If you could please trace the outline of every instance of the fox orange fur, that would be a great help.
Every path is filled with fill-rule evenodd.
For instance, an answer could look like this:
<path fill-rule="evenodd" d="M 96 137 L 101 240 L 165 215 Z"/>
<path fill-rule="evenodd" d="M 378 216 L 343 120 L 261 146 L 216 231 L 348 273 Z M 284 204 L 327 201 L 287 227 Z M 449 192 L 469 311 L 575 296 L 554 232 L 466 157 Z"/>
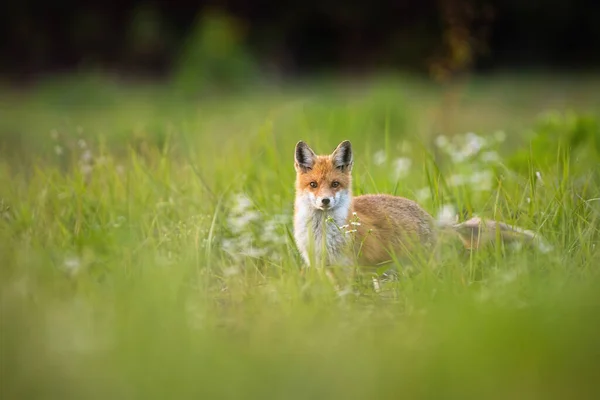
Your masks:
<path fill-rule="evenodd" d="M 305 142 L 299 141 L 295 148 L 296 190 L 294 221 L 294 233 L 296 244 L 305 262 L 310 266 L 314 262 L 326 265 L 379 265 L 421 250 L 432 251 L 437 242 L 440 230 L 450 228 L 463 242 L 466 248 L 475 248 L 483 242 L 494 241 L 497 231 L 503 240 L 513 240 L 518 238 L 535 239 L 535 233 L 498 222 L 474 218 L 461 224 L 445 223 L 440 224 L 428 213 L 415 202 L 406 198 L 383 194 L 371 194 L 352 197 L 352 178 L 353 156 L 351 142 L 342 141 L 330 155 L 317 155 Z"/>

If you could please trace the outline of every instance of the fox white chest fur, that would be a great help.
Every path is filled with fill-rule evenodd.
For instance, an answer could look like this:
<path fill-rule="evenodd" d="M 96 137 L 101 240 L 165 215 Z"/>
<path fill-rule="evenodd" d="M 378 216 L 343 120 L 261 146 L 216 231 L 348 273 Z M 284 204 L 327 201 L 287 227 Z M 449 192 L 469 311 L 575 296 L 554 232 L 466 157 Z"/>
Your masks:
<path fill-rule="evenodd" d="M 333 264 L 342 265 L 350 264 L 347 255 L 348 238 L 344 229 L 339 229 L 347 224 L 351 203 L 350 193 L 339 191 L 333 197 L 334 208 L 325 210 L 317 208 L 314 205 L 317 200 L 312 193 L 299 194 L 295 201 L 294 234 L 297 247 L 307 265 L 311 265 L 311 258 L 318 265 L 322 263 L 329 265 Z"/>
<path fill-rule="evenodd" d="M 303 141 L 296 145 L 295 156 L 295 166 L 297 173 L 294 224 L 294 234 L 297 247 L 306 263 L 310 265 L 314 261 L 319 265 L 348 264 L 349 260 L 347 249 L 348 239 L 342 226 L 346 225 L 351 209 L 352 200 L 351 191 L 351 179 L 350 172 L 352 164 L 352 154 L 349 142 L 344 142 L 329 156 L 317 156 Z"/>

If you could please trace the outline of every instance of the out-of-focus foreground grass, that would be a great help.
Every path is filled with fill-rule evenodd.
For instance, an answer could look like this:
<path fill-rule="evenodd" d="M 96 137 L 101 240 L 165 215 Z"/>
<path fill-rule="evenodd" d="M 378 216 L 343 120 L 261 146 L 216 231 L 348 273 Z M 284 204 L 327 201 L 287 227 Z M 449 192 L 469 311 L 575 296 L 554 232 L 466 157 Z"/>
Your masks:
<path fill-rule="evenodd" d="M 591 398 L 597 395 L 600 348 L 599 295 L 600 131 L 600 79 L 592 78 L 529 77 L 477 78 L 447 92 L 413 79 L 387 79 L 357 84 L 318 84 L 202 99 L 183 99 L 155 86 L 128 87 L 90 80 L 49 84 L 26 93 L 5 91 L 0 106 L 0 389 L 4 399 L 47 398 L 528 398 Z M 540 232 L 552 247 L 551 251 L 498 247 L 470 254 L 449 241 L 439 262 L 397 265 L 398 277 L 382 282 L 382 292 L 375 293 L 366 274 L 337 292 L 317 270 L 301 276 L 300 261 L 290 235 L 294 192 L 293 147 L 300 138 L 322 153 L 331 151 L 343 138 L 352 140 L 355 152 L 354 193 L 387 192 L 418 199 L 433 215 L 448 205 L 464 213 L 501 219 Z"/>

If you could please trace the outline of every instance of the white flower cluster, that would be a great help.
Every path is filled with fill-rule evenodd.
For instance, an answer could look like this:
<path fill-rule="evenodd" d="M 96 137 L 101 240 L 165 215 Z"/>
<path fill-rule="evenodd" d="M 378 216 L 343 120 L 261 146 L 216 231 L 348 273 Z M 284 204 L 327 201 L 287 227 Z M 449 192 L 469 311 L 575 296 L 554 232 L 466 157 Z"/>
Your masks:
<path fill-rule="evenodd" d="M 412 159 L 406 156 L 402 156 L 396 158 L 391 161 L 391 178 L 395 181 L 406 178 L 409 174 L 411 167 L 413 163 Z M 385 164 L 387 160 L 386 152 L 383 150 L 379 150 L 373 154 L 373 161 L 376 166 L 381 166 Z M 413 149 L 409 142 L 405 141 L 402 142 L 401 151 L 403 154 L 408 153 Z"/>
<path fill-rule="evenodd" d="M 449 156 L 454 164 L 458 164 L 476 159 L 485 162 L 494 162 L 500 159 L 497 153 L 493 148 L 498 144 L 503 142 L 507 135 L 502 131 L 498 131 L 490 138 L 485 138 L 472 132 L 469 132 L 463 135 L 458 135 L 454 136 L 450 139 L 443 135 L 438 136 L 435 141 L 436 146 L 443 152 Z"/>
<path fill-rule="evenodd" d="M 286 242 L 285 226 L 290 222 L 290 216 L 282 214 L 269 217 L 258 211 L 249 197 L 245 194 L 240 193 L 233 196 L 233 203 L 227 215 L 226 224 L 227 237 L 223 238 L 221 242 L 222 249 L 230 255 L 234 260 L 239 261 L 244 257 L 259 258 L 267 258 L 274 261 L 281 260 L 284 252 L 283 246 Z"/>
<path fill-rule="evenodd" d="M 82 136 L 84 132 L 83 127 L 79 126 L 76 129 L 78 139 L 59 133 L 59 131 L 55 129 L 50 131 L 50 136 L 54 143 L 54 152 L 59 157 L 66 157 L 70 155 L 77 156 L 77 163 L 81 174 L 86 177 L 91 175 L 95 167 L 106 163 L 107 159 L 101 156 L 95 156 L 89 145 Z"/>
<path fill-rule="evenodd" d="M 356 212 L 352 212 L 352 218 L 348 224 L 346 224 L 336 227 L 340 230 L 343 231 L 346 235 L 350 235 L 354 234 L 358 231 L 356 227 L 361 226 L 360 220 Z M 334 218 L 329 217 L 327 222 L 334 223 L 335 223 L 333 219 Z"/>
<path fill-rule="evenodd" d="M 455 172 L 449 177 L 448 182 L 450 186 L 468 186 L 475 191 L 488 191 L 492 189 L 494 174 L 490 167 L 495 163 L 500 161 L 500 156 L 496 150 L 497 146 L 505 140 L 505 134 L 501 131 L 497 131 L 492 137 L 485 138 L 474 133 L 470 132 L 463 135 L 458 135 L 451 138 L 441 135 L 436 138 L 435 143 L 437 148 L 445 155 L 449 157 L 452 163 L 452 168 Z"/>

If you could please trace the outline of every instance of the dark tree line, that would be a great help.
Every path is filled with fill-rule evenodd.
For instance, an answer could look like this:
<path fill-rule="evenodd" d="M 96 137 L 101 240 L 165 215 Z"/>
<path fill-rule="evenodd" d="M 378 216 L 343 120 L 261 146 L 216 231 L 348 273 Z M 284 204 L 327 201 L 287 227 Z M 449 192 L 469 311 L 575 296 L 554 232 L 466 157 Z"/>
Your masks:
<path fill-rule="evenodd" d="M 600 1 L 594 0 L 503 0 L 452 0 L 292 1 L 242 0 L 216 1 L 156 1 L 124 0 L 120 2 L 61 0 L 52 2 L 7 0 L 0 5 L 0 73 L 23 77 L 40 73 L 64 72 L 85 67 L 162 74 L 169 71 L 202 12 L 218 9 L 238 20 L 237 34 L 241 36 L 250 53 L 263 65 L 271 65 L 285 71 L 300 73 L 321 70 L 359 70 L 377 67 L 406 68 L 430 72 L 468 68 L 478 70 L 512 67 L 590 68 L 600 66 Z"/>

